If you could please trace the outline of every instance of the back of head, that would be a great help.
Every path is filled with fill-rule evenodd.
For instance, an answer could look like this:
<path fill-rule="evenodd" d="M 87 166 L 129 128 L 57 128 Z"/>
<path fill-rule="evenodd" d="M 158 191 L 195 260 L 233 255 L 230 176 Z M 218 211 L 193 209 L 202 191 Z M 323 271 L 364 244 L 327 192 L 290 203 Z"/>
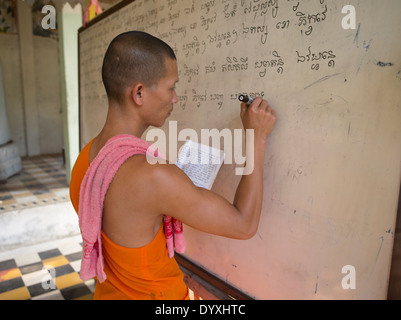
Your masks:
<path fill-rule="evenodd" d="M 147 33 L 138 31 L 130 31 L 119 35 L 113 39 L 108 48 L 105 55 L 102 68 L 102 78 L 109 101 L 115 101 L 119 103 L 123 103 L 125 90 L 131 85 L 137 82 L 141 82 L 147 86 L 151 86 L 155 84 L 166 75 L 165 59 L 170 58 L 176 60 L 174 52 L 170 46 L 161 40 Z"/>

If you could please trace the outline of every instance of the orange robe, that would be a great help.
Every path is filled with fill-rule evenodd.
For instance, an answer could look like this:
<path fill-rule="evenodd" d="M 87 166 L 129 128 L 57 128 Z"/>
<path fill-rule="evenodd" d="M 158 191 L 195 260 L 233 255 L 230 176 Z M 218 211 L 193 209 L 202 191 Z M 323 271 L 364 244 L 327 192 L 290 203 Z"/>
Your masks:
<path fill-rule="evenodd" d="M 154 239 L 148 244 L 139 248 L 129 248 L 120 246 L 108 238 L 106 234 L 102 231 L 102 243 L 104 262 L 104 268 L 107 278 L 103 283 L 97 282 L 93 299 L 126 300 L 130 299 L 141 300 L 139 299 L 174 300 L 189 299 L 188 289 L 183 280 L 183 274 L 174 258 L 169 258 L 168 256 L 164 231 L 162 224 Z M 89 152 L 92 141 L 84 147 L 78 157 L 71 173 L 70 192 L 71 203 L 78 214 L 79 202 L 79 195 L 81 183 L 89 166 Z"/>

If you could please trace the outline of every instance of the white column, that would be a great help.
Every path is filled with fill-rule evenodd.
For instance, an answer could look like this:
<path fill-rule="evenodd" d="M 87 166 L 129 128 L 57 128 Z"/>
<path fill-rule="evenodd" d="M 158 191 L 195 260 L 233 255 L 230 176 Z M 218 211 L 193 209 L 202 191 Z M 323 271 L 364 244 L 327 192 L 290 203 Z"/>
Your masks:
<path fill-rule="evenodd" d="M 79 152 L 79 101 L 78 58 L 78 30 L 82 25 L 82 8 L 79 3 L 73 8 L 66 2 L 61 11 L 57 12 L 59 39 L 60 70 L 61 84 L 62 109 L 63 115 L 64 137 L 64 141 L 67 181 L 70 182 L 70 173 Z"/>
<path fill-rule="evenodd" d="M 22 80 L 23 104 L 25 128 L 25 136 L 27 155 L 32 156 L 40 154 L 39 124 L 39 117 L 37 105 L 37 101 L 35 81 L 34 54 L 32 15 L 31 6 L 30 8 L 23 0 L 17 0 L 18 28 Z"/>

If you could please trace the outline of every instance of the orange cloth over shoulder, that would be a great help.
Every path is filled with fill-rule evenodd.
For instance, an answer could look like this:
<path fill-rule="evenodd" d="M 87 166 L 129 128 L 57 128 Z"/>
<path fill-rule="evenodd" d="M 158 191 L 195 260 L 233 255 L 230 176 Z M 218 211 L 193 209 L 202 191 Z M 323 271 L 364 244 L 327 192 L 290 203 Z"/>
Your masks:
<path fill-rule="evenodd" d="M 148 244 L 139 248 L 131 248 L 123 247 L 110 240 L 104 232 L 102 232 L 102 241 L 104 261 L 104 268 L 107 278 L 103 283 L 97 282 L 93 299 L 124 300 L 134 299 L 139 300 L 176 300 L 189 299 L 188 290 L 183 280 L 183 274 L 174 258 L 168 258 L 165 235 L 162 224 L 154 239 Z M 79 202 L 79 195 L 81 183 L 89 166 L 89 152 L 92 141 L 81 150 L 72 171 L 70 186 L 70 198 L 74 208 L 78 214 Z"/>

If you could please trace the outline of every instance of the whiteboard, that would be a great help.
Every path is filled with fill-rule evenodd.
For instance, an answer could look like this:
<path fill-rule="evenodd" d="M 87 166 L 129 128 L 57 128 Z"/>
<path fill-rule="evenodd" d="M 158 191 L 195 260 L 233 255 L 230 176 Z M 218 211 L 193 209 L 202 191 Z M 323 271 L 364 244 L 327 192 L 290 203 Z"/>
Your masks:
<path fill-rule="evenodd" d="M 101 78 L 101 67 L 104 54 L 110 41 L 119 33 L 130 30 L 143 30 L 156 36 L 170 44 L 177 54 L 180 80 L 177 90 L 179 100 L 172 115 L 163 128 L 168 135 L 170 125 L 176 121 L 178 132 L 186 128 L 196 129 L 200 137 L 201 129 L 241 129 L 238 95 L 243 93 L 265 97 L 276 111 L 278 120 L 274 131 L 268 139 L 265 160 L 263 208 L 259 228 L 255 237 L 245 242 L 202 233 L 185 225 L 187 245 L 185 256 L 240 290 L 257 299 L 386 299 L 401 174 L 401 23 L 401 2 L 397 0 L 306 0 L 302 1 L 254 0 L 174 0 L 162 1 L 138 0 L 133 2 L 124 2 L 112 11 L 106 12 L 79 33 L 80 81 L 80 126 L 81 148 L 102 129 L 107 111 L 107 101 Z M 240 176 L 235 175 L 236 164 L 223 164 L 213 187 L 214 191 L 232 201 Z M 355 29 L 343 29 L 352 25 L 351 11 L 341 12 L 346 4 L 355 7 Z"/>

